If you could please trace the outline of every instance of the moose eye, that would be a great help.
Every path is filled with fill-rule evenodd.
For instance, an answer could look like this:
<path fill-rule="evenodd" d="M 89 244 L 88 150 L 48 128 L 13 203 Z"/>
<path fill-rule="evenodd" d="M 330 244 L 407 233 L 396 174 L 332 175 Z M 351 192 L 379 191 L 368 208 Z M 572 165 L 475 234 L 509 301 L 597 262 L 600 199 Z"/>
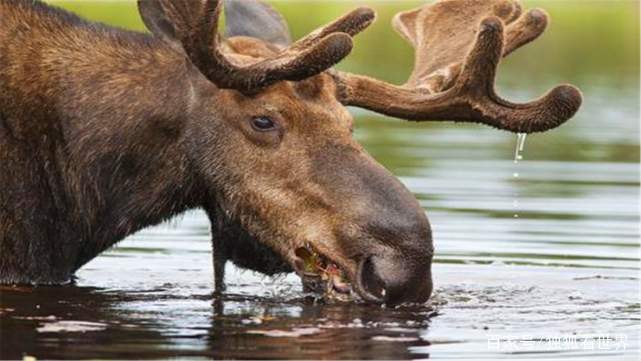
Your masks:
<path fill-rule="evenodd" d="M 254 130 L 262 132 L 268 131 L 272 130 L 276 128 L 276 125 L 273 120 L 268 117 L 256 117 L 251 120 L 251 124 Z"/>

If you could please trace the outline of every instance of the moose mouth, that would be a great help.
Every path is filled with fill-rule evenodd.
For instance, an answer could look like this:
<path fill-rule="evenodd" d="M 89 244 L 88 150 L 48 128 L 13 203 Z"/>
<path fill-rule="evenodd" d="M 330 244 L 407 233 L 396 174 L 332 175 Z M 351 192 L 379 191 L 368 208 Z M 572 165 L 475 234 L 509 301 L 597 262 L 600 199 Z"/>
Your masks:
<path fill-rule="evenodd" d="M 349 301 L 354 299 L 356 295 L 345 271 L 334 262 L 320 253 L 315 251 L 311 246 L 307 245 L 305 247 L 301 247 L 295 250 L 296 260 L 296 267 L 302 281 L 304 291 L 320 294 L 327 300 Z"/>

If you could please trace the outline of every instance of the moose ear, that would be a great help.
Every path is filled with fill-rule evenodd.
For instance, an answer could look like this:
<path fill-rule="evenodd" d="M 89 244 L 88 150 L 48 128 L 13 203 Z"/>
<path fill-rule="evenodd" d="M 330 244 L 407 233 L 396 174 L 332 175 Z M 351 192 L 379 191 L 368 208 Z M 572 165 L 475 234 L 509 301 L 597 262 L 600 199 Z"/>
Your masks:
<path fill-rule="evenodd" d="M 291 37 L 288 25 L 280 13 L 264 2 L 257 0 L 225 0 L 224 7 L 226 22 L 226 37 L 243 36 L 253 37 L 280 46 L 285 47 L 291 44 Z"/>
<path fill-rule="evenodd" d="M 191 0 L 138 0 L 138 8 L 141 18 L 148 29 L 155 35 L 161 38 L 178 50 L 183 50 L 182 41 L 182 35 L 187 33 L 191 27 L 191 23 L 198 17 L 197 11 L 199 10 Z"/>

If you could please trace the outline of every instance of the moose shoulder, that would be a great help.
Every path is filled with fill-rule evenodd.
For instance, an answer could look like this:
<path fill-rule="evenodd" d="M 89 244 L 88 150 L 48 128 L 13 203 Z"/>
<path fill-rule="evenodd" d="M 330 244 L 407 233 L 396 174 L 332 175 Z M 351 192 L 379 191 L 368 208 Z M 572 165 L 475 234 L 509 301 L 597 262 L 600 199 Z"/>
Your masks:
<path fill-rule="evenodd" d="M 211 219 L 216 287 L 223 287 L 224 264 L 229 261 L 267 274 L 296 271 L 310 289 L 324 279 L 336 294 L 355 293 L 370 302 L 424 302 L 432 292 L 431 266 L 433 247 L 429 222 L 413 195 L 392 175 L 367 154 L 351 136 L 352 120 L 345 106 L 353 105 L 410 121 L 450 120 L 482 123 L 513 132 L 537 132 L 555 128 L 573 116 L 582 102 L 578 89 L 564 84 L 533 103 L 515 104 L 501 99 L 494 91 L 494 78 L 500 58 L 540 36 L 548 20 L 540 9 L 524 12 L 514 0 L 443 0 L 396 16 L 394 28 L 416 48 L 416 64 L 410 80 L 403 87 L 331 69 L 351 52 L 353 37 L 374 21 L 374 12 L 362 7 L 292 44 L 284 19 L 269 6 L 256 0 L 225 0 L 227 30 L 224 38 L 216 32 L 222 1 L 139 0 L 139 12 L 152 35 L 126 31 L 91 22 L 37 1 L 0 0 L 0 229 L 0 284 L 60 284 L 69 282 L 80 267 L 128 235 L 193 208 L 203 208 Z"/>

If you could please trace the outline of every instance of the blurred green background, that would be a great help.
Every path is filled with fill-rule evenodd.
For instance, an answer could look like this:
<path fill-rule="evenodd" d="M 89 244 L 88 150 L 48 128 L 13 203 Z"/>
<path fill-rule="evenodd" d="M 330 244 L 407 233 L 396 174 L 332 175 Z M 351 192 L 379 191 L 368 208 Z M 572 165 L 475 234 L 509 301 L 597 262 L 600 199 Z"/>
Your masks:
<path fill-rule="evenodd" d="M 521 49 L 502 62 L 497 85 L 500 93 L 514 100 L 525 100 L 539 96 L 558 83 L 571 83 L 580 87 L 586 95 L 585 105 L 574 120 L 557 131 L 547 134 L 545 142 L 529 141 L 529 147 L 537 150 L 527 155 L 531 158 L 556 159 L 624 161 L 635 162 L 639 160 L 638 142 L 618 141 L 638 131 L 637 117 L 620 120 L 596 119 L 594 111 L 603 113 L 605 104 L 611 109 L 610 115 L 618 118 L 617 110 L 638 115 L 639 81 L 639 1 L 547 0 L 549 1 L 524 1 L 525 8 L 542 7 L 551 15 L 552 21 L 546 33 L 535 42 Z M 284 14 L 296 39 L 356 7 L 366 5 L 374 8 L 378 14 L 377 22 L 358 37 L 353 53 L 339 65 L 340 69 L 366 74 L 397 83 L 403 83 L 410 73 L 413 61 L 413 49 L 393 31 L 390 22 L 395 13 L 421 5 L 421 1 L 268 1 Z M 130 29 L 145 31 L 137 12 L 135 1 L 52 1 L 51 2 L 91 19 Z M 389 155 L 377 151 L 376 144 L 380 141 L 389 143 L 390 132 L 376 131 L 379 126 L 388 129 L 389 124 L 374 120 L 366 113 L 356 113 L 361 115 L 358 135 L 372 153 L 390 168 L 397 169 L 401 159 L 390 159 Z M 609 134 L 616 132 L 610 148 L 598 148 L 602 142 L 591 142 L 585 139 L 577 139 L 578 134 L 572 129 L 585 126 L 601 128 Z M 513 139 L 502 133 L 497 133 L 505 141 L 494 144 L 507 156 Z M 414 127 L 422 129 L 449 127 L 454 125 L 439 123 L 427 124 L 405 123 L 404 127 Z M 457 127 L 477 129 L 475 125 L 457 125 Z M 610 128 L 624 122 L 624 126 L 619 129 Z M 574 143 L 573 147 L 562 147 L 569 143 Z M 536 136 L 529 139 L 540 139 Z"/>
<path fill-rule="evenodd" d="M 637 83 L 639 72 L 639 1 L 548 0 L 544 1 L 524 1 L 525 7 L 543 7 L 551 15 L 552 23 L 545 36 L 533 44 L 511 56 L 504 64 L 502 71 L 509 74 L 510 84 L 516 84 L 520 81 L 543 76 L 552 72 L 571 82 L 603 82 L 607 84 L 622 84 Z M 412 66 L 412 49 L 391 29 L 390 21 L 396 12 L 419 6 L 426 1 L 267 1 L 284 14 L 295 38 L 301 37 L 317 27 L 338 17 L 353 8 L 364 5 L 374 8 L 379 16 L 376 23 L 358 37 L 354 53 L 339 67 L 364 72 L 399 83 L 405 80 Z M 92 19 L 135 30 L 145 30 L 137 13 L 135 1 L 54 1 L 50 2 Z M 554 19 L 563 19 L 559 23 Z"/>

